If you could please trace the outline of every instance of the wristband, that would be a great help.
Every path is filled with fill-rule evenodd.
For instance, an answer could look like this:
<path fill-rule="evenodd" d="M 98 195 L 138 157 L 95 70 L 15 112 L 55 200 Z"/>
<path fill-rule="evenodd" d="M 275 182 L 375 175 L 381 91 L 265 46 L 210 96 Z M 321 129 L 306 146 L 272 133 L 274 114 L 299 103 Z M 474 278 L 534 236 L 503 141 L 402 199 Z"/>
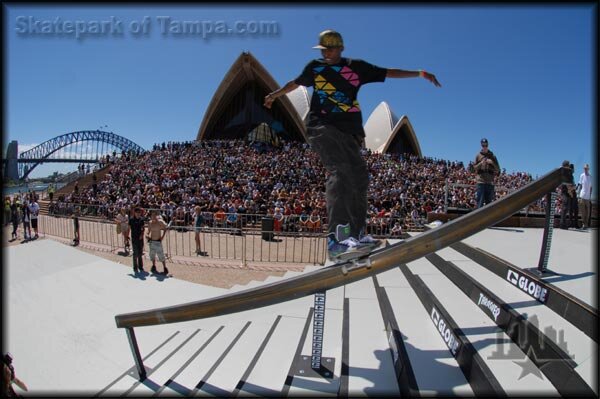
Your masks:
<path fill-rule="evenodd" d="M 419 70 L 419 77 L 425 77 L 426 72 L 423 70 Z"/>

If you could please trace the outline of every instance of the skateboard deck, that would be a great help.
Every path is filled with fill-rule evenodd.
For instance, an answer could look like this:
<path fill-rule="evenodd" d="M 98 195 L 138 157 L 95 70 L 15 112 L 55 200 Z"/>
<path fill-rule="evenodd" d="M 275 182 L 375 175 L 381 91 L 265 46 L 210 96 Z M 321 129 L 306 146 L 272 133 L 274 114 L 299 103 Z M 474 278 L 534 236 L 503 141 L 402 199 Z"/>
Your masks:
<path fill-rule="evenodd" d="M 341 262 L 350 261 L 350 260 L 364 257 L 371 253 L 372 250 L 371 247 L 363 246 L 365 247 L 359 247 L 342 253 L 332 258 L 336 263 Z"/>
<path fill-rule="evenodd" d="M 370 255 L 379 248 L 387 246 L 387 240 L 383 240 L 379 245 L 365 245 L 357 248 L 351 251 L 344 252 L 333 259 L 337 263 L 343 263 L 340 268 L 345 276 L 348 272 L 348 271 L 363 267 L 370 268 L 371 266 Z"/>

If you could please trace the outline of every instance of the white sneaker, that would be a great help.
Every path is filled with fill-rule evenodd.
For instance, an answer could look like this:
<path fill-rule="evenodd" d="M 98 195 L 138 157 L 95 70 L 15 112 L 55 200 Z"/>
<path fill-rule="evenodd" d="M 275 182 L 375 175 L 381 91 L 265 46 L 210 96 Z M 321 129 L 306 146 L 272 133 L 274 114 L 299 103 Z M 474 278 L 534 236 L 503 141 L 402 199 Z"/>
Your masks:
<path fill-rule="evenodd" d="M 371 235 L 365 235 L 360 238 L 359 243 L 362 245 L 367 245 L 372 247 L 376 247 L 380 245 L 381 244 L 381 240 L 373 238 Z"/>
<path fill-rule="evenodd" d="M 340 242 L 340 244 L 342 244 L 347 246 L 350 248 L 354 248 L 359 246 L 362 244 L 357 239 L 353 237 L 349 237 L 349 238 Z"/>
<path fill-rule="evenodd" d="M 341 242 L 336 241 L 332 234 L 328 239 L 328 249 L 329 259 L 336 262 L 348 260 L 361 257 L 369 254 L 370 250 L 366 245 L 361 245 L 356 238 L 351 237 Z"/>

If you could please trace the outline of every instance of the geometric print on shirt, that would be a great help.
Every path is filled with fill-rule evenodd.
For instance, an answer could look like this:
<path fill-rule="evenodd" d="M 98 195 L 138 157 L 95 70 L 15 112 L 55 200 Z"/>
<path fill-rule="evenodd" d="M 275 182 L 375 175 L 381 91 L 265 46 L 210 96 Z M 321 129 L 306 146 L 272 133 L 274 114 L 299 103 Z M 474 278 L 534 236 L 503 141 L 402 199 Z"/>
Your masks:
<path fill-rule="evenodd" d="M 319 66 L 313 68 L 313 73 L 316 75 L 314 79 L 314 89 L 319 98 L 321 105 L 330 112 L 360 112 L 360 107 L 357 100 L 352 101 L 341 91 L 337 90 L 333 83 L 327 80 L 323 75 L 328 75 L 328 73 L 323 74 L 325 68 L 329 68 L 334 71 L 348 83 L 357 88 L 360 84 L 359 76 L 348 66 Z M 321 113 L 328 113 L 324 108 Z M 326 71 L 330 73 L 331 71 Z"/>

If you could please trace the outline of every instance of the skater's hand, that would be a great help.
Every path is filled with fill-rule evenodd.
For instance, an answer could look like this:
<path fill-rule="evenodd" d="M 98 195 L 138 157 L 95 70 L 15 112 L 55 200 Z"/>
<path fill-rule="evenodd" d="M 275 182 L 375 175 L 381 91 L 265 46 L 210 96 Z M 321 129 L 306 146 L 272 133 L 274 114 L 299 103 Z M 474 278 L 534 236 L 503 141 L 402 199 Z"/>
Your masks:
<path fill-rule="evenodd" d="M 271 94 L 267 94 L 269 95 L 265 96 L 264 102 L 264 106 L 269 109 L 271 108 L 273 101 L 274 103 L 275 97 Z"/>
<path fill-rule="evenodd" d="M 437 87 L 441 87 L 441 85 L 435 76 L 435 75 L 432 74 L 425 71 L 423 71 L 423 77 L 428 80 Z"/>

